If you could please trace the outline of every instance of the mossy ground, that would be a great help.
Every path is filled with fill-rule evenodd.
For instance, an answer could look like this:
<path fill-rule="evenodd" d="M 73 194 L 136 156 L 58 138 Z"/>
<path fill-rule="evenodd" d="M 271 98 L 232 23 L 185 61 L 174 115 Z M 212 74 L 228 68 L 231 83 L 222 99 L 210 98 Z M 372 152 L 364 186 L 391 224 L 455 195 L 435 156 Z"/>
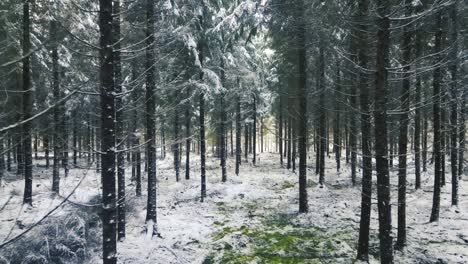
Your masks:
<path fill-rule="evenodd" d="M 212 246 L 213 252 L 205 259 L 204 264 L 217 263 L 235 264 L 242 263 L 252 263 L 279 264 L 300 263 L 304 264 L 327 263 L 351 263 L 353 258 L 355 244 L 352 230 L 346 229 L 332 232 L 312 226 L 302 226 L 294 221 L 298 214 L 284 214 L 272 211 L 261 216 L 257 215 L 254 217 L 261 217 L 260 224 L 235 227 L 229 221 L 215 223 L 220 230 L 214 234 Z M 243 208 L 249 212 L 258 210 L 255 204 L 246 204 Z M 225 213 L 229 210 L 224 203 L 219 203 L 218 206 L 221 212 Z"/>

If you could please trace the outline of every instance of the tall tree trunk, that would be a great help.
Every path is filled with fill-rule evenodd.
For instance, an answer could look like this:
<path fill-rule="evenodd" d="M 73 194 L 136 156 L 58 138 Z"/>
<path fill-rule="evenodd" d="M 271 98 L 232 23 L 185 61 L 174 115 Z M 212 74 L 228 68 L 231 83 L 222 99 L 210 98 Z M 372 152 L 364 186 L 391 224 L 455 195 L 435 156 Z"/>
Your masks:
<path fill-rule="evenodd" d="M 282 168 L 284 163 L 283 158 L 283 141 L 284 143 L 283 136 L 283 104 L 282 95 L 279 95 L 279 101 L 280 99 L 279 108 L 278 114 L 279 118 L 278 124 L 279 122 L 279 130 L 278 128 L 279 136 L 278 140 L 279 144 L 279 148 L 280 164 Z"/>
<path fill-rule="evenodd" d="M 263 117 L 261 117 L 260 122 L 260 132 L 259 130 L 260 136 L 260 146 L 261 144 L 260 150 L 262 154 L 264 151 L 264 135 L 263 130 L 264 132 L 264 126 Z"/>
<path fill-rule="evenodd" d="M 293 111 L 290 111 L 290 105 L 288 101 L 288 130 L 287 135 L 288 133 L 287 142 L 287 168 L 288 170 L 291 169 L 292 165 L 292 156 L 291 158 L 292 150 L 292 137 L 293 139 L 292 132 L 292 118 L 290 114 Z M 290 101 L 290 99 L 287 100 Z"/>
<path fill-rule="evenodd" d="M 76 168 L 77 164 L 77 157 L 78 159 L 77 152 L 77 130 L 78 129 L 77 127 L 78 117 L 76 113 L 77 109 L 76 108 L 73 112 L 72 117 L 72 123 L 73 121 L 72 128 L 72 142 L 73 154 L 72 158 L 73 160 L 73 164 Z"/>
<path fill-rule="evenodd" d="M 147 234 L 153 236 L 158 235 L 156 205 L 156 194 L 157 190 L 156 179 L 156 147 L 155 136 L 156 126 L 155 124 L 156 120 L 155 105 L 156 107 L 155 80 L 155 71 L 154 67 L 155 57 L 155 30 L 154 25 L 156 20 L 154 12 L 155 5 L 154 0 L 147 0 L 146 3 L 146 38 L 146 90 L 146 128 L 147 156 L 146 158 L 148 166 L 148 182 L 147 186 L 148 190 L 147 199 L 147 216 L 146 214 Z"/>
<path fill-rule="evenodd" d="M 372 158 L 371 143 L 372 139 L 371 130 L 371 105 L 369 92 L 368 81 L 369 77 L 367 73 L 362 70 L 368 68 L 369 59 L 367 55 L 369 47 L 368 40 L 369 3 L 369 0 L 360 0 L 358 4 L 358 18 L 361 19 L 358 24 L 360 26 L 356 32 L 356 36 L 359 43 L 358 60 L 360 69 L 359 74 L 360 106 L 361 118 L 361 124 L 362 172 L 362 182 L 361 205 L 359 236 L 358 244 L 357 259 L 367 261 L 369 252 L 369 236 L 370 230 L 372 187 Z"/>
<path fill-rule="evenodd" d="M 190 161 L 191 141 L 191 129 L 190 102 L 190 90 L 188 90 L 187 93 L 187 103 L 185 107 L 185 121 L 186 143 L 186 147 L 185 152 L 186 150 L 185 169 L 185 179 L 188 180 L 190 179 Z"/>
<path fill-rule="evenodd" d="M 458 140 L 458 114 L 457 110 L 458 86 L 457 84 L 458 80 L 458 15 L 458 0 L 455 0 L 451 8 L 450 16 L 452 25 L 451 40 L 453 47 L 451 51 L 451 56 L 452 64 L 450 65 L 451 79 L 451 101 L 450 118 L 451 130 L 450 134 L 451 150 L 451 155 L 452 191 L 452 205 L 457 207 L 458 203 L 458 189 L 459 185 L 458 180 L 458 170 L 457 166 L 458 158 L 458 150 L 457 146 Z"/>
<path fill-rule="evenodd" d="M 319 125 L 320 149 L 319 156 L 320 154 L 319 175 L 319 183 L 322 188 L 325 178 L 325 154 L 327 146 L 326 141 L 327 143 L 326 136 L 327 138 L 326 120 L 325 97 L 325 63 L 324 50 L 323 43 L 320 44 L 319 55 L 319 89 L 320 93 L 319 98 L 320 103 L 319 107 L 320 107 Z"/>
<path fill-rule="evenodd" d="M 38 158 L 38 133 L 36 132 L 34 132 L 34 141 L 33 145 L 34 155 L 34 159 L 37 160 Z"/>
<path fill-rule="evenodd" d="M 248 162 L 248 150 L 249 142 L 248 138 L 249 138 L 248 128 L 248 124 L 245 120 L 244 123 L 244 155 L 247 162 Z"/>
<path fill-rule="evenodd" d="M 299 212 L 303 213 L 308 212 L 307 183 L 307 136 L 308 132 L 307 125 L 307 94 L 306 77 L 307 79 L 306 71 L 307 67 L 306 56 L 306 31 L 305 20 L 306 18 L 304 12 L 304 1 L 300 1 L 299 11 L 298 46 L 297 54 L 299 63 L 298 67 L 299 81 L 298 93 L 299 103 L 299 120 L 298 134 L 299 156 Z"/>
<path fill-rule="evenodd" d="M 254 119 L 252 131 L 252 140 L 253 138 L 252 147 L 252 152 L 253 156 L 252 159 L 252 163 L 255 167 L 255 163 L 257 162 L 257 97 L 255 94 L 253 97 L 253 117 Z"/>
<path fill-rule="evenodd" d="M 340 75 L 341 73 L 339 63 L 338 61 L 336 64 L 337 71 L 336 74 L 337 81 L 336 82 L 335 94 L 334 98 L 335 102 L 335 114 L 333 134 L 333 146 L 335 154 L 335 157 L 337 172 L 339 172 L 341 167 L 341 145 L 340 130 L 341 112 L 340 114 L 341 108 L 341 83 L 340 85 L 341 80 Z"/>
<path fill-rule="evenodd" d="M 205 102 L 204 93 L 200 91 L 199 100 L 199 119 L 200 153 L 201 175 L 201 202 L 203 202 L 206 197 L 206 151 L 205 128 Z M 204 57 L 204 43 L 202 39 L 198 44 L 198 53 L 200 63 L 203 67 Z M 200 72 L 200 81 L 203 81 L 204 75 L 203 69 Z M 203 17 L 200 17 L 200 25 L 203 25 Z"/>
<path fill-rule="evenodd" d="M 179 120 L 178 107 L 174 107 L 174 125 L 173 142 L 172 146 L 174 163 L 174 168 L 176 175 L 176 181 L 178 182 L 180 179 L 180 161 L 179 157 L 180 157 L 179 151 L 180 153 L 179 145 L 180 147 L 179 140 Z"/>
<path fill-rule="evenodd" d="M 403 28 L 402 53 L 403 75 L 403 81 L 400 96 L 400 111 L 401 111 L 399 123 L 399 134 L 398 153 L 399 157 L 398 172 L 398 227 L 396 247 L 399 249 L 403 249 L 406 244 L 406 191 L 407 157 L 408 136 L 410 92 L 411 78 L 410 68 L 411 58 L 411 37 L 413 33 L 410 28 L 410 26 L 406 26 Z M 405 6 L 405 16 L 410 17 L 412 13 L 411 1 L 408 0 L 404 2 Z"/>
<path fill-rule="evenodd" d="M 117 154 L 116 153 L 117 169 L 117 173 L 118 201 L 117 205 L 118 239 L 120 241 L 124 241 L 126 234 L 126 203 L 125 196 L 126 198 L 125 185 L 125 156 L 124 149 L 125 147 L 123 111 L 122 78 L 121 51 L 120 53 L 121 45 L 121 25 L 120 27 L 121 20 L 120 15 L 121 11 L 120 4 L 120 0 L 113 0 L 113 12 L 114 16 L 113 21 L 113 31 L 114 45 L 113 43 L 114 51 L 113 56 L 114 70 L 115 92 L 117 95 L 115 99 L 115 115 Z"/>
<path fill-rule="evenodd" d="M 227 118 L 227 114 L 225 108 L 225 94 L 223 91 L 220 96 L 221 96 L 220 106 L 221 108 L 221 114 L 220 112 L 221 118 L 220 127 L 221 145 L 221 149 L 220 153 L 221 157 L 221 166 L 222 178 L 222 182 L 226 182 L 227 180 L 226 162 L 227 154 L 227 141 L 226 137 L 227 133 L 226 128 Z M 224 59 L 221 59 L 221 82 L 224 87 L 226 84 L 225 68 Z"/>
<path fill-rule="evenodd" d="M 389 16 L 390 8 L 390 2 L 385 0 L 377 0 L 377 24 L 378 28 L 377 41 L 377 58 L 376 65 L 377 69 L 375 81 L 375 104 L 374 108 L 375 130 L 375 152 L 376 158 L 377 186 L 379 222 L 380 256 L 381 263 L 386 264 L 393 263 L 393 250 L 391 216 L 390 191 L 390 185 L 388 156 L 387 113 L 386 107 L 387 95 L 387 70 L 386 68 L 389 63 L 390 37 L 390 20 Z"/>
<path fill-rule="evenodd" d="M 237 98 L 236 107 L 236 162 L 235 173 L 238 177 L 239 173 L 239 169 L 241 164 L 241 116 L 240 97 L 238 94 Z"/>
<path fill-rule="evenodd" d="M 24 56 L 22 60 L 23 74 L 23 109 L 22 117 L 24 121 L 31 117 L 32 105 L 31 77 L 30 74 L 30 57 L 29 53 L 31 48 L 30 35 L 30 16 L 29 12 L 30 0 L 23 0 L 23 31 L 22 48 Z M 26 204 L 32 205 L 32 155 L 31 122 L 27 122 L 22 125 L 23 138 L 22 139 L 23 144 L 25 185 L 24 192 L 23 203 Z"/>
<path fill-rule="evenodd" d="M 50 165 L 49 154 L 50 154 L 49 145 L 49 137 L 48 133 L 50 132 L 48 128 L 46 128 L 46 131 L 44 135 L 43 136 L 43 147 L 45 154 L 46 169 L 49 169 Z"/>
<path fill-rule="evenodd" d="M 414 139 L 415 163 L 415 188 L 420 190 L 421 186 L 421 125 L 422 109 L 423 105 L 422 100 L 422 89 L 421 76 L 417 74 L 416 78 L 415 89 L 415 94 L 414 98 L 415 102 Z M 417 59 L 421 58 L 422 54 L 422 36 L 421 32 L 416 32 L 415 41 L 415 58 Z M 417 9 L 418 13 L 422 10 Z"/>
<path fill-rule="evenodd" d="M 292 147 L 291 162 L 292 168 L 292 172 L 295 173 L 296 171 L 296 166 L 297 150 L 296 145 L 297 147 L 297 139 L 296 141 L 297 135 L 297 123 L 296 119 L 292 119 L 293 125 L 294 123 L 292 130 L 292 143 L 291 141 Z"/>
<path fill-rule="evenodd" d="M 8 144 L 7 157 L 7 161 L 6 168 L 9 173 L 11 170 L 11 164 L 12 162 L 11 157 L 12 141 L 11 137 L 12 136 L 8 137 Z"/>
<path fill-rule="evenodd" d="M 442 59 L 439 54 L 442 49 L 442 11 L 438 11 L 436 21 L 436 30 L 434 52 L 436 55 L 436 62 L 437 66 L 434 70 L 433 77 L 433 126 L 434 131 L 433 148 L 435 168 L 434 171 L 434 182 L 433 201 L 432 210 L 430 218 L 430 222 L 438 221 L 440 208 L 440 199 L 442 170 L 441 166 L 442 164 L 441 139 L 441 111 L 440 107 L 441 99 L 441 90 L 440 85 L 442 77 L 440 63 Z"/>
<path fill-rule="evenodd" d="M 113 17 L 112 14 L 112 1 L 100 0 L 99 24 L 100 30 L 100 57 L 101 107 L 101 137 L 102 141 L 101 146 L 102 159 L 101 168 L 102 192 L 102 212 L 103 234 L 103 264 L 113 264 L 117 263 L 116 252 L 117 254 L 116 227 L 116 204 L 115 171 L 115 106 L 114 71 L 112 43 L 113 45 L 112 26 Z"/>

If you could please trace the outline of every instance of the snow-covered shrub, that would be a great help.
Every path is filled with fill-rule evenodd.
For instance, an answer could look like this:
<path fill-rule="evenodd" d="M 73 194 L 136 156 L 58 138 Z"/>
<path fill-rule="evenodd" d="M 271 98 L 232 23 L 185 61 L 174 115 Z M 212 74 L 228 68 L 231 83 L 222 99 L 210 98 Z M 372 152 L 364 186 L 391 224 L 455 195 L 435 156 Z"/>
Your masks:
<path fill-rule="evenodd" d="M 50 264 L 48 263 L 61 264 L 83 263 L 91 256 L 93 252 L 100 249 L 100 224 L 99 217 L 95 209 L 84 209 L 80 208 L 72 212 L 63 213 L 58 216 L 49 217 L 45 221 L 35 228 L 24 237 L 16 242 L 10 248 L 9 252 L 4 255 L 7 261 L 3 263 L 0 257 L 0 264 L 6 263 L 37 264 Z"/>

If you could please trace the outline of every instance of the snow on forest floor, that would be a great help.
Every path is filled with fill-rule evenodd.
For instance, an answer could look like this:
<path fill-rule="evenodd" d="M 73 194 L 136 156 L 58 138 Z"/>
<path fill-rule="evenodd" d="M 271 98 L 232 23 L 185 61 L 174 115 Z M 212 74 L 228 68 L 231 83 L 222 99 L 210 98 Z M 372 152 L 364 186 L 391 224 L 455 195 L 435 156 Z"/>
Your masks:
<path fill-rule="evenodd" d="M 181 169 L 181 182 L 176 182 L 171 158 L 158 162 L 158 227 L 162 237 L 150 239 L 145 236 L 146 196 L 137 199 L 134 194 L 134 186 L 128 186 L 127 239 L 118 244 L 118 263 L 204 263 L 354 263 L 358 233 L 361 197 L 359 184 L 355 187 L 351 186 L 349 169 L 347 165 L 337 174 L 333 157 L 327 160 L 326 185 L 321 189 L 317 184 L 318 178 L 311 167 L 308 172 L 309 213 L 298 215 L 298 175 L 279 167 L 277 154 L 260 154 L 256 166 L 243 162 L 239 176 L 234 176 L 232 158 L 228 164 L 228 181 L 222 184 L 218 160 L 211 158 L 207 166 L 207 197 L 205 203 L 200 203 L 199 160 L 194 156 L 190 180 L 185 180 L 185 174 Z M 60 233 L 65 233 L 67 238 L 73 237 L 75 242 L 62 241 L 68 251 L 60 247 L 61 257 L 70 261 L 62 263 L 77 263 L 86 255 L 86 263 L 99 263 L 100 232 L 96 206 L 99 202 L 99 174 L 93 169 L 71 169 L 69 178 L 61 178 L 61 197 L 52 197 L 50 172 L 40 167 L 35 168 L 33 208 L 22 206 L 23 180 L 15 180 L 11 174 L 0 189 L 0 243 L 11 239 L 42 218 L 48 212 L 53 209 L 84 179 L 70 198 L 72 203 L 67 202 L 21 239 L 0 250 L 0 264 L 3 257 L 11 261 L 29 259 L 30 263 L 61 263 L 50 256 L 52 243 L 58 249 Z M 440 221 L 436 223 L 428 223 L 432 202 L 433 177 L 431 173 L 423 173 L 423 189 L 415 192 L 413 168 L 409 168 L 407 210 L 408 245 L 404 252 L 396 252 L 395 263 L 468 263 L 468 178 L 464 176 L 460 188 L 460 204 L 458 208 L 450 207 L 450 177 L 447 172 L 447 184 L 442 190 Z M 371 263 L 378 263 L 378 227 L 375 189 L 374 185 L 370 243 Z M 397 175 L 392 171 L 392 222 L 396 236 Z M 42 256 L 50 262 L 33 262 Z"/>

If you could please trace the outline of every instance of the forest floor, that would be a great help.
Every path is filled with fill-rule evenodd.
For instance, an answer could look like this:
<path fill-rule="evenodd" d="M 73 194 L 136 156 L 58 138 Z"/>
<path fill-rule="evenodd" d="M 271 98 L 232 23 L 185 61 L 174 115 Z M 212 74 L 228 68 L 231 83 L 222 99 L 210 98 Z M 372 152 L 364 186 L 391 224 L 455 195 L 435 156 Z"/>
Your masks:
<path fill-rule="evenodd" d="M 298 214 L 298 178 L 296 174 L 280 166 L 277 155 L 264 153 L 259 155 L 256 166 L 243 160 L 239 177 L 235 176 L 231 157 L 228 166 L 228 181 L 222 184 L 218 160 L 210 157 L 207 166 L 207 197 L 204 203 L 200 202 L 199 160 L 194 156 L 190 180 L 185 180 L 185 172 L 181 169 L 181 182 L 176 182 L 171 158 L 158 162 L 158 227 L 162 238 L 148 238 L 145 234 L 146 196 L 136 197 L 133 184 L 127 190 L 127 238 L 118 244 L 118 263 L 158 264 L 180 263 L 353 263 L 355 258 L 360 214 L 361 190 L 359 181 L 354 188 L 351 184 L 349 166 L 343 162 L 343 168 L 337 173 L 333 156 L 326 161 L 326 184 L 321 188 L 317 183 L 318 179 L 312 166 L 308 171 L 308 188 L 309 214 Z M 99 256 L 100 236 L 98 213 L 100 175 L 92 168 L 72 168 L 67 178 L 61 178 L 61 196 L 51 196 L 51 170 L 46 170 L 41 166 L 35 168 L 33 207 L 22 206 L 23 181 L 12 175 L 8 176 L 0 189 L 0 244 L 13 238 L 41 219 L 49 212 L 57 207 L 53 213 L 18 240 L 0 250 L 0 264 L 4 258 L 13 263 L 41 258 L 49 261 L 44 263 L 80 263 L 80 259 L 86 257 L 86 263 L 102 263 Z M 460 185 L 460 206 L 456 208 L 450 206 L 451 188 L 449 172 L 447 174 L 447 184 L 442 190 L 440 221 L 436 223 L 428 223 L 431 210 L 433 181 L 432 169 L 422 175 L 422 190 L 414 191 L 413 163 L 409 162 L 407 205 L 408 245 L 403 252 L 396 252 L 395 263 L 468 263 L 468 177 L 464 176 Z M 378 263 L 378 225 L 374 176 L 374 186 L 370 241 L 371 263 Z M 397 175 L 394 169 L 391 174 L 392 188 L 392 222 L 396 236 Z M 71 192 L 70 201 L 59 206 Z"/>

